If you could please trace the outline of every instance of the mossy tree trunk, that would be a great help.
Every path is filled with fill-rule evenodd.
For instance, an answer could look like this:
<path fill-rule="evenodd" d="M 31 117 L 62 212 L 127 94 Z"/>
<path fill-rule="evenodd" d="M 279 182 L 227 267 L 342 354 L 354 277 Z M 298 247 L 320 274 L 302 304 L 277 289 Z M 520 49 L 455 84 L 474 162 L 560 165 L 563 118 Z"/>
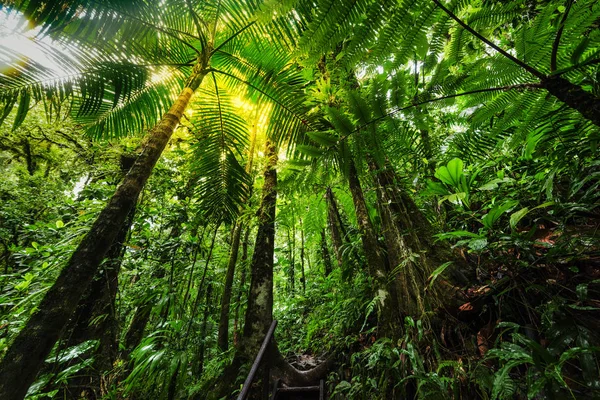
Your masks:
<path fill-rule="evenodd" d="M 0 363 L 0 397 L 4 400 L 22 400 L 39 372 L 46 358 L 62 333 L 78 303 L 92 281 L 101 263 L 107 254 L 127 216 L 134 205 L 161 154 L 178 124 L 192 96 L 204 78 L 206 65 L 197 64 L 191 77 L 173 105 L 156 126 L 149 131 L 144 141 L 145 146 L 130 170 L 75 251 L 52 287 L 47 291 L 38 308 L 10 346 L 6 354 Z"/>
<path fill-rule="evenodd" d="M 103 378 L 102 373 L 111 370 L 118 353 L 118 336 L 119 332 L 115 310 L 116 306 L 115 302 L 118 289 L 118 277 L 123 257 L 126 249 L 125 245 L 135 214 L 135 206 L 127 218 L 109 252 L 101 270 L 92 282 L 87 292 L 79 303 L 71 321 L 70 334 L 67 340 L 66 347 L 71 347 L 89 340 L 99 340 L 99 345 L 94 357 L 93 367 L 80 372 L 77 377 L 70 381 L 66 389 L 71 395 L 75 394 L 79 398 L 85 398 L 94 399 L 102 397 Z"/>
<path fill-rule="evenodd" d="M 379 323 L 381 335 L 393 337 L 399 329 L 401 325 L 401 317 L 399 312 L 397 291 L 395 285 L 388 282 L 388 263 L 378 242 L 377 235 L 375 228 L 370 218 L 355 164 L 351 161 L 349 168 L 349 185 L 352 196 L 363 249 L 367 261 L 369 272 L 376 286 L 376 294 L 379 299 Z"/>
<path fill-rule="evenodd" d="M 428 310 L 432 310 L 451 303 L 451 294 L 448 289 L 438 284 L 429 287 L 428 279 L 433 271 L 444 263 L 453 262 L 457 264 L 454 268 L 448 269 L 455 272 L 454 280 L 458 280 L 458 264 L 463 264 L 452 253 L 447 244 L 435 242 L 434 229 L 418 207 L 402 187 L 390 165 L 380 168 L 372 161 L 369 166 L 373 174 L 377 190 L 377 199 L 382 221 L 382 226 L 394 282 L 399 296 L 398 301 L 402 313 L 418 317 L 424 314 Z"/>
<path fill-rule="evenodd" d="M 262 198 L 258 214 L 258 230 L 250 269 L 251 273 L 251 280 L 243 334 L 243 342 L 240 348 L 245 357 L 250 359 L 255 356 L 269 328 L 273 318 L 273 273 L 275 230 L 275 217 L 277 193 L 277 175 L 276 166 L 278 161 L 275 145 L 267 141 L 265 154 L 267 161 L 264 173 L 264 185 L 262 191 Z"/>

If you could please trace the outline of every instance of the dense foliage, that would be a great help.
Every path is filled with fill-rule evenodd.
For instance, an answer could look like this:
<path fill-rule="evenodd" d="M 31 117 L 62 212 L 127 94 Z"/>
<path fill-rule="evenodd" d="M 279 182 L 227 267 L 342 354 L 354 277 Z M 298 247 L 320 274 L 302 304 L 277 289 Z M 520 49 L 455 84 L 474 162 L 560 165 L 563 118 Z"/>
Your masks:
<path fill-rule="evenodd" d="M 278 320 L 275 349 L 270 349 L 276 377 L 293 386 L 302 380 L 325 378 L 331 399 L 453 398 L 458 399 L 590 399 L 600 397 L 600 244 L 598 235 L 600 194 L 600 2 L 589 0 L 494 0 L 220 1 L 17 0 L 0 2 L 0 311 L 0 397 L 9 399 L 228 398 L 238 392 L 272 318 Z"/>

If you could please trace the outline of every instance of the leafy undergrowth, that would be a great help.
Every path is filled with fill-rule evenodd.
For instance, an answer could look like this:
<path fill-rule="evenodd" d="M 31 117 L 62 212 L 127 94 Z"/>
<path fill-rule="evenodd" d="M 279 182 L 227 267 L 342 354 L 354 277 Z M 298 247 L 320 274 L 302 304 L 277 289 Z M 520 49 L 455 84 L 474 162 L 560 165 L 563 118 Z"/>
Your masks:
<path fill-rule="evenodd" d="M 568 178 L 563 175 L 552 188 L 548 189 L 547 174 L 530 175 L 519 172 L 518 166 L 499 168 L 500 162 L 477 169 L 465 168 L 461 160 L 455 159 L 437 171 L 436 180 L 429 182 L 429 190 L 441 197 L 440 204 L 445 206 L 447 225 L 438 240 L 449 240 L 472 268 L 471 285 L 461 288 L 460 302 L 454 309 L 438 310 L 417 318 L 406 317 L 402 333 L 397 340 L 379 337 L 377 330 L 377 301 L 369 295 L 369 281 L 360 270 L 344 279 L 340 268 L 319 284 L 311 286 L 304 295 L 292 297 L 281 303 L 275 315 L 280 321 L 278 344 L 291 356 L 301 354 L 335 357 L 338 362 L 327 378 L 329 390 L 333 399 L 385 399 L 415 396 L 428 399 L 597 398 L 600 394 L 598 320 L 600 285 L 600 249 L 598 245 L 598 218 L 594 211 L 599 180 L 597 163 L 590 163 L 587 168 Z M 440 268 L 431 278 L 441 284 L 448 284 Z M 544 194 L 532 199 L 531 192 Z"/>

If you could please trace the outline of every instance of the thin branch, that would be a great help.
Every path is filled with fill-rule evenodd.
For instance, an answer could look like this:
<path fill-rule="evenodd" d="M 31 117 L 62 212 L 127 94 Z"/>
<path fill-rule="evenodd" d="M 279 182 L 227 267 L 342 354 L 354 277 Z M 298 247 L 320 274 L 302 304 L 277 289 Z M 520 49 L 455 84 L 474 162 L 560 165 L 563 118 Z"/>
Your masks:
<path fill-rule="evenodd" d="M 566 7 L 560 22 L 559 28 L 556 35 L 553 45 L 551 54 L 550 67 L 550 71 L 552 72 L 556 71 L 557 67 L 557 58 L 558 50 L 561 38 L 567 18 L 573 2 L 572 0 L 567 0 Z"/>
<path fill-rule="evenodd" d="M 218 51 L 225 46 L 225 45 L 236 37 L 244 31 L 256 23 L 256 21 L 253 21 L 248 24 L 236 32 L 214 49 L 211 54 L 213 54 L 217 51 Z"/>
<path fill-rule="evenodd" d="M 469 26 L 455 15 L 448 9 L 441 4 L 439 0 L 431 0 L 449 16 L 465 29 L 473 35 L 501 54 L 529 72 L 533 75 L 541 79 L 545 78 L 544 74 L 533 67 L 529 65 L 518 59 L 496 45 L 479 33 Z"/>
<path fill-rule="evenodd" d="M 386 114 L 376 118 L 358 127 L 348 134 L 342 137 L 337 141 L 336 145 L 348 138 L 352 134 L 357 132 L 372 124 L 405 110 L 427 104 L 439 101 L 460 97 L 467 95 L 490 92 L 499 91 L 530 89 L 536 89 L 543 88 L 542 83 L 523 83 L 525 84 L 520 84 L 501 87 L 496 87 L 476 90 L 439 97 L 422 101 L 422 102 L 413 103 L 407 106 L 397 108 Z"/>

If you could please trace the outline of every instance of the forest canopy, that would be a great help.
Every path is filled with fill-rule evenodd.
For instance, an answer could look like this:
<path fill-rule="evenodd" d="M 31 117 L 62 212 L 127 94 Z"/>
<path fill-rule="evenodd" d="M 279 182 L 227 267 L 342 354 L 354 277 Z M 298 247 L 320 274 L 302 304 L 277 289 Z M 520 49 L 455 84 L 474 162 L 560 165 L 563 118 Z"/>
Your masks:
<path fill-rule="evenodd" d="M 600 2 L 593 0 L 160 0 L 0 0 L 0 399 L 7 399 L 395 399 L 592 399 L 600 397 L 600 209 L 600 158 Z"/>

